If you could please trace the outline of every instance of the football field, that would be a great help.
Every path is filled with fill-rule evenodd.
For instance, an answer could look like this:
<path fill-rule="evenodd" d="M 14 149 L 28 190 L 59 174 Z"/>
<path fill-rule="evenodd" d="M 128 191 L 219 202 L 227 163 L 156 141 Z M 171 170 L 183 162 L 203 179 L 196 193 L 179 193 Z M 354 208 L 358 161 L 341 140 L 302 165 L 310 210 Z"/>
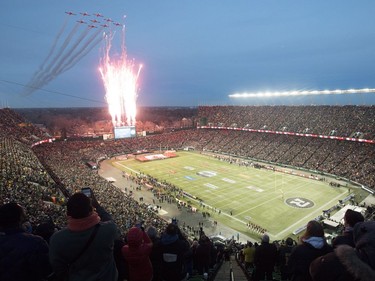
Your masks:
<path fill-rule="evenodd" d="M 339 200 L 348 196 L 348 189 L 344 187 L 332 187 L 326 182 L 306 178 L 289 174 L 251 167 L 240 166 L 216 159 L 210 156 L 189 152 L 177 152 L 178 157 L 145 162 L 132 159 L 114 162 L 114 166 L 128 173 L 142 172 L 157 178 L 160 182 L 164 180 L 175 185 L 190 194 L 202 200 L 203 204 L 190 198 L 183 198 L 185 202 L 189 201 L 200 211 L 210 212 L 212 218 L 240 232 L 255 238 L 261 235 L 249 228 L 246 224 L 251 223 L 264 228 L 273 240 L 285 238 L 299 228 L 305 225 L 308 221 L 321 215 L 323 210 L 326 210 L 337 204 Z"/>

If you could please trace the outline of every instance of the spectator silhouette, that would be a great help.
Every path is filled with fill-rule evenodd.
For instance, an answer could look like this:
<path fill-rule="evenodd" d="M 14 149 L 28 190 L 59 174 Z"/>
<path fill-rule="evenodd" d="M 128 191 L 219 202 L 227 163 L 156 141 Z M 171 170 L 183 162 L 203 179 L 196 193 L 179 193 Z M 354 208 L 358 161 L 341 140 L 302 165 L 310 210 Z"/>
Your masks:
<path fill-rule="evenodd" d="M 338 246 L 339 245 L 344 244 L 348 245 L 352 247 L 356 247 L 355 246 L 353 238 L 353 229 L 356 223 L 365 221 L 363 215 L 359 212 L 349 209 L 345 212 L 344 219 L 344 231 L 342 235 L 338 236 L 333 240 L 332 244 L 334 248 Z"/>
<path fill-rule="evenodd" d="M 242 251 L 244 256 L 245 269 L 248 270 L 254 267 L 254 263 L 255 249 L 252 242 L 248 241 L 245 247 Z"/>
<path fill-rule="evenodd" d="M 197 248 L 195 250 L 195 257 L 196 267 L 199 274 L 202 275 L 209 272 L 210 263 L 211 255 L 211 250 L 212 246 L 210 241 L 208 237 L 204 234 L 200 237 Z"/>
<path fill-rule="evenodd" d="M 185 261 L 185 257 L 188 252 L 190 247 L 188 242 L 182 235 L 177 225 L 172 223 L 166 227 L 166 228 L 164 233 L 161 238 L 161 249 L 160 253 L 161 265 L 161 276 L 163 281 L 175 281 L 186 280 L 187 275 L 187 271 Z"/>
<path fill-rule="evenodd" d="M 150 260 L 150 256 L 152 249 L 152 242 L 151 240 L 145 231 L 138 227 L 132 227 L 129 231 L 127 235 L 127 244 L 122 249 L 122 253 L 127 263 L 129 272 L 129 281 L 151 281 L 153 276 L 153 271 L 152 264 Z"/>
<path fill-rule="evenodd" d="M 91 199 L 82 193 L 76 193 L 68 199 L 67 210 L 68 222 L 67 227 L 53 234 L 50 240 L 50 261 L 55 273 L 59 277 L 63 277 L 68 269 L 69 280 L 93 280 L 114 281 L 118 279 L 118 274 L 114 258 L 113 248 L 115 239 L 120 235 L 114 222 L 110 220 L 110 216 L 99 204 L 93 194 Z M 95 229 L 97 229 L 96 235 L 93 238 L 91 243 L 82 254 L 82 250 L 88 242 Z M 96 211 L 92 208 L 95 207 Z"/>
<path fill-rule="evenodd" d="M 159 253 L 160 243 L 160 237 L 158 237 L 158 233 L 155 227 L 151 226 L 149 226 L 146 230 L 147 235 L 148 235 L 152 242 L 152 250 L 150 255 L 150 259 L 152 264 L 153 272 L 153 281 L 159 281 L 160 279 L 160 261 L 158 253 Z"/>
<path fill-rule="evenodd" d="M 294 242 L 292 238 L 288 237 L 286 240 L 285 244 L 280 246 L 279 253 L 279 260 L 280 270 L 281 280 L 290 280 L 290 268 L 289 261 L 291 253 L 294 247 Z"/>
<path fill-rule="evenodd" d="M 308 222 L 306 230 L 304 234 L 301 238 L 301 244 L 297 245 L 293 250 L 290 256 L 289 262 L 291 273 L 291 281 L 310 281 L 311 279 L 309 272 L 309 267 L 311 262 L 316 258 L 325 254 L 332 251 L 332 249 L 326 242 L 324 235 L 324 231 L 322 225 L 318 222 L 313 220 Z"/>
<path fill-rule="evenodd" d="M 52 219 L 50 218 L 49 220 L 41 223 L 37 226 L 35 230 L 35 234 L 40 236 L 49 243 L 50 238 L 53 234 L 55 231 L 55 225 Z"/>
<path fill-rule="evenodd" d="M 268 235 L 264 234 L 262 238 L 261 244 L 256 248 L 254 258 L 255 269 L 254 276 L 254 280 L 258 281 L 261 280 L 271 280 L 273 279 L 272 275 L 276 261 L 277 257 L 277 249 L 274 244 L 270 244 L 270 240 Z"/>
<path fill-rule="evenodd" d="M 313 281 L 334 281 L 338 280 L 342 281 L 371 281 L 375 280 L 375 221 L 358 222 L 354 227 L 353 234 L 355 244 L 355 248 L 345 244 L 338 245 L 334 250 L 334 251 L 316 259 L 310 264 L 310 272 Z"/>
<path fill-rule="evenodd" d="M 0 280 L 5 281 L 26 280 L 30 281 L 41 280 L 46 277 L 51 273 L 51 268 L 48 259 L 48 244 L 42 237 L 35 235 L 26 232 L 22 225 L 26 217 L 24 210 L 21 206 L 16 203 L 8 203 L 0 206 Z"/>

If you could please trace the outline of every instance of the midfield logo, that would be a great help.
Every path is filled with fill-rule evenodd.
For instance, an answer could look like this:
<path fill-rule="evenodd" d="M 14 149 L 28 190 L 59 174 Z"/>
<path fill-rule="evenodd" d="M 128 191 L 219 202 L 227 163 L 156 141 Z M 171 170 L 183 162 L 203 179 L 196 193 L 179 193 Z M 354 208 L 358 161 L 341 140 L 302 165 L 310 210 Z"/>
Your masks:
<path fill-rule="evenodd" d="M 310 208 L 314 206 L 314 203 L 310 200 L 305 198 L 297 197 L 292 197 L 294 198 L 289 198 L 285 201 L 289 206 L 297 208 Z"/>

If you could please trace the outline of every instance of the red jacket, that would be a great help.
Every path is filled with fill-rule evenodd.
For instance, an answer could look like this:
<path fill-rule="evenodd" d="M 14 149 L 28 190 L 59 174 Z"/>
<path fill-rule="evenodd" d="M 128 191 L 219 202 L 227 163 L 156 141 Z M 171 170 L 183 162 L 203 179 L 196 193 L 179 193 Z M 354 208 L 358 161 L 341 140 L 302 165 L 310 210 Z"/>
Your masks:
<path fill-rule="evenodd" d="M 146 233 L 142 230 L 142 242 L 138 243 L 134 243 L 128 240 L 128 244 L 123 246 L 122 253 L 128 265 L 129 275 L 129 281 L 148 281 L 152 280 L 153 275 L 153 271 L 152 264 L 149 257 L 152 250 L 152 242 Z"/>

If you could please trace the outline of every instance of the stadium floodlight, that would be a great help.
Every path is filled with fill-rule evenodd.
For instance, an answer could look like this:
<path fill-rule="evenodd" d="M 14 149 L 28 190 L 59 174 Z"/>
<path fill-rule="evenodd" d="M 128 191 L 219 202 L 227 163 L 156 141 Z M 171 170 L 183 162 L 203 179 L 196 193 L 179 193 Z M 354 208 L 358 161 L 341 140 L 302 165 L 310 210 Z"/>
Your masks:
<path fill-rule="evenodd" d="M 232 98 L 243 98 L 266 97 L 283 97 L 294 96 L 317 95 L 333 95 L 352 94 L 375 93 L 375 88 L 365 88 L 361 89 L 347 89 L 325 90 L 313 90 L 309 91 L 305 90 L 301 91 L 295 90 L 297 91 L 267 92 L 260 92 L 238 93 L 230 94 L 229 97 Z"/>

